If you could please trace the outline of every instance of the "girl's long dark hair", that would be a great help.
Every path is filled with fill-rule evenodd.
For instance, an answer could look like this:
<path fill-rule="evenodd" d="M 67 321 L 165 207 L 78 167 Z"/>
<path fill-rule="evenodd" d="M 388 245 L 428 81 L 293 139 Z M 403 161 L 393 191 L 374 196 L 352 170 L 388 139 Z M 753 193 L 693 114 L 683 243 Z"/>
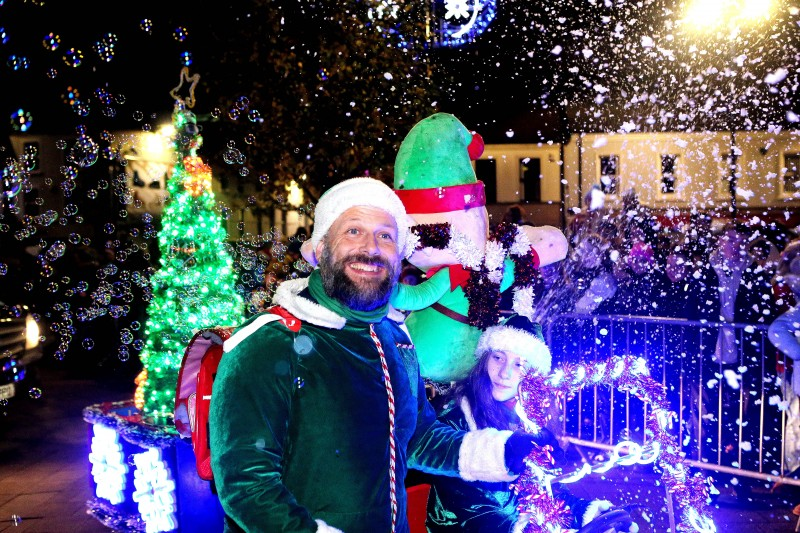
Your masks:
<path fill-rule="evenodd" d="M 502 430 L 509 429 L 514 417 L 513 412 L 503 404 L 495 400 L 492 395 L 492 386 L 487 367 L 492 351 L 486 351 L 465 379 L 457 384 L 454 393 L 457 407 L 462 397 L 466 397 L 469 403 L 478 429 L 482 429 L 490 427 Z"/>

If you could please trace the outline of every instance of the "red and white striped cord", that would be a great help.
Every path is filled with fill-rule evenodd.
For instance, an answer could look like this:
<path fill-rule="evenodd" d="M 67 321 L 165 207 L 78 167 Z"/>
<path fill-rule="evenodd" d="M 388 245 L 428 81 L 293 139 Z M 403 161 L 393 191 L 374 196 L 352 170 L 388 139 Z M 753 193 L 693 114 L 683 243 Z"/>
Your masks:
<path fill-rule="evenodd" d="M 381 343 L 374 329 L 374 325 L 370 323 L 370 334 L 378 350 L 384 375 L 384 380 L 388 398 L 389 414 L 389 435 L 390 457 L 390 466 L 389 470 L 390 480 L 390 493 L 392 520 L 392 533 L 396 530 L 397 515 L 398 509 L 396 489 L 396 453 L 395 430 L 395 401 L 387 363 Z"/>

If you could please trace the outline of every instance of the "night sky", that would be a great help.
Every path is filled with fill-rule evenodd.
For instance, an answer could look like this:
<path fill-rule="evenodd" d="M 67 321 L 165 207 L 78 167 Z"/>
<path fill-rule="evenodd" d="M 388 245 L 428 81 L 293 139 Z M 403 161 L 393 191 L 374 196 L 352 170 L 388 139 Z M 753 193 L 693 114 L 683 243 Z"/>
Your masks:
<path fill-rule="evenodd" d="M 738 129 L 768 129 L 772 123 L 788 128 L 798 121 L 797 93 L 800 34 L 797 9 L 776 1 L 768 22 L 752 27 L 735 20 L 729 25 L 695 34 L 679 19 L 681 3 L 676 0 L 649 0 L 635 4 L 582 2 L 535 3 L 518 0 L 498 0 L 495 17 L 483 34 L 457 48 L 428 47 L 435 69 L 455 80 L 442 87 L 445 96 L 439 103 L 442 110 L 456 113 L 469 127 L 483 129 L 491 137 L 509 130 L 521 131 L 535 123 L 543 131 L 557 126 L 560 105 L 568 106 L 573 115 L 582 110 L 585 130 L 726 129 L 733 121 Z M 95 2 L 6 2 L 0 5 L 0 21 L 5 39 L 0 50 L 5 59 L 1 113 L 6 117 L 20 107 L 32 113 L 39 131 L 68 123 L 75 113 L 62 104 L 68 87 L 78 87 L 84 100 L 91 96 L 102 102 L 103 92 L 114 99 L 115 117 L 103 109 L 109 124 L 127 125 L 135 114 L 169 113 L 172 103 L 168 92 L 177 82 L 184 51 L 192 54 L 194 68 L 212 73 L 221 49 L 247 51 L 247 43 L 236 40 L 238 25 L 253 24 L 242 4 L 207 7 L 145 0 L 127 5 L 124 11 L 96 7 Z M 92 47 L 114 35 L 114 57 L 104 62 Z M 77 69 L 66 65 L 61 57 L 71 48 L 83 50 L 83 62 Z M 58 50 L 48 50 L 42 43 L 50 31 L 61 37 Z M 294 1 L 301 11 L 317 9 L 315 2 Z M 153 23 L 147 28 L 140 24 L 145 18 Z M 444 2 L 433 3 L 440 10 Z"/>
<path fill-rule="evenodd" d="M 247 44 L 227 41 L 230 32 L 220 31 L 222 25 L 227 31 L 246 20 L 238 7 L 217 7 L 213 10 L 194 9 L 146 0 L 126 6 L 125 12 L 98 11 L 92 3 L 80 2 L 7 2 L 0 7 L 0 20 L 6 39 L 0 50 L 6 60 L 2 113 L 6 118 L 19 107 L 31 113 L 34 121 L 33 131 L 45 132 L 56 131 L 75 121 L 75 112 L 65 104 L 68 88 L 78 89 L 80 99 L 93 101 L 92 119 L 108 122 L 109 127 L 139 126 L 142 121 L 132 117 L 170 112 L 172 104 L 169 92 L 178 82 L 183 52 L 191 52 L 195 68 L 211 70 L 219 47 L 234 49 L 241 45 L 245 54 Z M 539 106 L 533 105 L 541 95 L 541 79 L 546 59 L 524 52 L 527 36 L 514 30 L 521 3 L 501 2 L 495 19 L 484 33 L 473 42 L 454 48 L 434 47 L 430 53 L 437 66 L 454 79 L 453 85 L 444 87 L 447 97 L 440 102 L 442 110 L 455 113 L 466 123 L 502 132 L 500 126 Z M 78 67 L 68 66 L 63 59 L 70 49 L 82 50 L 84 58 Z M 95 51 L 95 43 L 113 43 L 113 54 L 107 62 Z M 45 39 L 51 33 L 60 37 L 57 50 L 47 49 Z M 111 96 L 114 105 L 100 106 L 103 96 Z M 97 107 L 112 107 L 116 112 L 98 112 Z M 150 27 L 140 24 L 145 19 L 152 21 Z"/>

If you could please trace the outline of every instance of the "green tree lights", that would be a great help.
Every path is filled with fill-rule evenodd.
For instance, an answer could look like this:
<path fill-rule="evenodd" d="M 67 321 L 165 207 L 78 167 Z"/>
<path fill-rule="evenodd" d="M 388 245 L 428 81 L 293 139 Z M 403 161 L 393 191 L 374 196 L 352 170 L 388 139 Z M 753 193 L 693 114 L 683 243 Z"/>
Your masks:
<path fill-rule="evenodd" d="M 185 348 L 197 328 L 221 325 L 235 325 L 243 321 L 243 299 L 236 292 L 233 259 L 226 246 L 226 233 L 219 216 L 214 210 L 215 200 L 211 187 L 211 169 L 195 154 L 202 141 L 194 115 L 179 99 L 172 115 L 176 132 L 174 143 L 176 162 L 167 186 L 169 197 L 162 214 L 162 228 L 158 235 L 161 268 L 151 278 L 153 297 L 147 308 L 148 318 L 145 329 L 145 347 L 141 354 L 144 370 L 138 381 L 135 402 L 146 420 L 161 424 L 170 421 L 174 407 L 174 397 L 179 369 Z"/>

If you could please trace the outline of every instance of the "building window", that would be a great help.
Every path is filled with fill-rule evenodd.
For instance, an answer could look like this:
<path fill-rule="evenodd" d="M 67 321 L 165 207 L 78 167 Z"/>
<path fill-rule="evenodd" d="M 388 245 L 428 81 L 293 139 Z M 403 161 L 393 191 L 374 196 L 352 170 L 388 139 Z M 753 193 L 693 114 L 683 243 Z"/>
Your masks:
<path fill-rule="evenodd" d="M 783 193 L 786 195 L 793 195 L 800 192 L 800 153 L 785 153 L 784 157 L 783 180 L 782 178 Z"/>
<path fill-rule="evenodd" d="M 672 154 L 661 154 L 661 190 L 662 194 L 674 194 L 676 191 L 675 185 L 676 177 L 676 166 L 678 158 L 678 155 Z"/>
<path fill-rule="evenodd" d="M 28 191 L 24 194 L 24 209 L 26 215 L 35 216 L 40 214 L 40 206 L 44 202 L 40 198 L 39 189 L 35 187 Z"/>
<path fill-rule="evenodd" d="M 619 177 L 618 173 L 619 163 L 619 156 L 615 155 L 605 155 L 599 157 L 600 176 L 599 177 L 601 190 L 606 194 L 611 195 L 617 194 L 619 187 Z"/>
<path fill-rule="evenodd" d="M 731 198 L 732 166 L 732 159 L 730 153 L 724 153 L 720 155 L 719 164 L 719 178 L 717 182 L 717 189 L 716 194 L 719 199 L 727 199 Z M 734 173 L 738 168 L 738 160 L 735 167 L 732 168 Z"/>
<path fill-rule="evenodd" d="M 486 200 L 487 204 L 492 204 L 497 203 L 497 175 L 496 160 L 492 159 L 480 159 L 475 161 L 475 169 L 477 179 L 483 182 L 485 187 Z"/>
<path fill-rule="evenodd" d="M 537 158 L 526 157 L 519 160 L 520 170 L 520 179 L 521 197 L 525 202 L 536 203 L 541 203 L 541 183 L 542 179 L 541 172 L 541 160 Z"/>

